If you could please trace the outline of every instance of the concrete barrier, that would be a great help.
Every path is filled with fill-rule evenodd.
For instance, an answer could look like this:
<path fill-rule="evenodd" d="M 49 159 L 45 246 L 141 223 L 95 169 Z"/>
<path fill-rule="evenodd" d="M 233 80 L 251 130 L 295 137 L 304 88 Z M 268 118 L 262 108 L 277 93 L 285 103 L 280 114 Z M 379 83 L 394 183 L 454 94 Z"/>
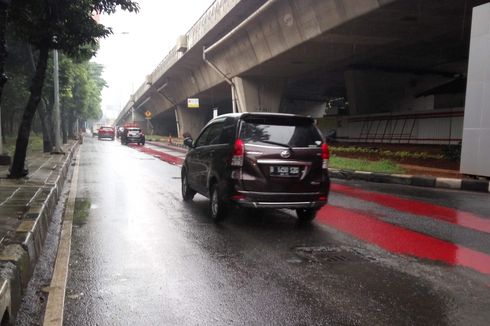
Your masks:
<path fill-rule="evenodd" d="M 419 176 L 396 174 L 375 173 L 371 172 L 360 171 L 342 170 L 330 168 L 329 171 L 330 178 L 344 179 L 348 180 L 352 179 L 382 183 L 389 183 L 425 187 L 433 187 L 459 190 L 463 190 L 485 192 L 490 192 L 490 182 L 486 180 L 458 179 L 452 178 L 442 178 Z"/>

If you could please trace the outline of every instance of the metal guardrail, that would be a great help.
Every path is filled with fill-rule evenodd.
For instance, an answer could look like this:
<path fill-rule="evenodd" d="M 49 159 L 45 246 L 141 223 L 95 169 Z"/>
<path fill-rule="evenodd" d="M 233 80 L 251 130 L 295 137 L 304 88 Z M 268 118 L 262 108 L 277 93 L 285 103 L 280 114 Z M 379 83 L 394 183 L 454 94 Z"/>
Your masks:
<path fill-rule="evenodd" d="M 451 125 L 449 125 L 448 136 L 419 137 L 414 134 L 416 124 L 419 120 L 453 118 L 462 118 L 464 115 L 464 111 L 460 110 L 453 111 L 431 112 L 397 113 L 393 114 L 382 114 L 350 117 L 346 120 L 350 123 L 361 123 L 360 131 L 358 137 L 342 136 L 336 138 L 351 141 L 371 142 L 384 143 L 404 143 L 435 142 L 457 143 L 462 140 L 459 136 L 451 134 Z"/>

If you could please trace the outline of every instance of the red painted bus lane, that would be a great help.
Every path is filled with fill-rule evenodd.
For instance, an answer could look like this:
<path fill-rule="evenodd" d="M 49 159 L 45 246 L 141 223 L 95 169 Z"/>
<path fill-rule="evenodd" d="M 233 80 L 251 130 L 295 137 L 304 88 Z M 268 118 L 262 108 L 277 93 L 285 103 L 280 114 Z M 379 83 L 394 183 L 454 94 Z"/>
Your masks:
<path fill-rule="evenodd" d="M 419 201 L 400 198 L 390 195 L 367 191 L 360 189 L 333 183 L 330 190 L 349 196 L 372 202 L 401 211 L 420 216 L 433 218 L 468 228 L 483 232 L 490 233 L 490 220 L 485 219 L 471 213 L 459 211 L 455 209 L 432 204 Z"/>
<path fill-rule="evenodd" d="M 359 239 L 376 245 L 392 253 L 409 255 L 424 259 L 439 261 L 452 265 L 464 266 L 485 274 L 490 274 L 490 255 L 485 254 L 465 247 L 393 225 L 370 216 L 339 207 L 326 205 L 317 214 L 317 221 L 351 235 Z"/>
<path fill-rule="evenodd" d="M 141 146 L 134 146 L 134 148 L 141 152 L 151 155 L 171 164 L 178 165 L 182 165 L 182 164 L 184 160 L 181 158 L 171 155 L 168 154 L 161 151 L 155 150 L 147 147 Z"/>

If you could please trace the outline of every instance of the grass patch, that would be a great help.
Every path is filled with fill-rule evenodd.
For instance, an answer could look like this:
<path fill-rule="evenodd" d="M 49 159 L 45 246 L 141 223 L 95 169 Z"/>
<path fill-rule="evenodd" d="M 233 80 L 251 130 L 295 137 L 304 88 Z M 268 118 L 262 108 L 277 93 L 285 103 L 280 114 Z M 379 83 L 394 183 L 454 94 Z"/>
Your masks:
<path fill-rule="evenodd" d="M 402 167 L 395 163 L 389 160 L 369 161 L 369 160 L 346 158 L 334 156 L 330 156 L 329 167 L 340 169 L 354 170 L 359 171 L 374 172 L 394 174 L 395 173 L 404 173 L 405 171 Z"/>
<path fill-rule="evenodd" d="M 390 159 L 443 159 L 444 155 L 440 154 L 436 154 L 422 151 L 423 152 L 398 151 L 384 150 L 376 148 L 359 147 L 355 146 L 338 147 L 334 146 L 329 147 L 331 153 L 334 154 L 350 153 L 357 154 L 373 154 L 379 157 Z"/>
<path fill-rule="evenodd" d="M 27 150 L 27 154 L 34 152 L 42 152 L 43 150 L 43 139 L 42 135 L 38 134 L 33 134 L 31 133 L 29 140 L 28 148 Z M 4 151 L 7 155 L 12 156 L 14 155 L 16 139 L 16 137 L 10 136 L 6 136 L 5 139 L 4 147 Z"/>

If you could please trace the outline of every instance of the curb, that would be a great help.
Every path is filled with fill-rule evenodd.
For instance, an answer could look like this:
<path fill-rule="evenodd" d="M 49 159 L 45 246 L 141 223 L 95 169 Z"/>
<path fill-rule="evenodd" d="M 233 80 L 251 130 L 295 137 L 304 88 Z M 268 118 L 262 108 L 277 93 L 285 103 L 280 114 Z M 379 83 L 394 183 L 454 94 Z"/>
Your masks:
<path fill-rule="evenodd" d="M 6 246 L 0 251 L 0 313 L 2 317 L 1 324 L 8 323 L 12 324 L 15 319 L 18 310 L 20 306 L 23 292 L 31 277 L 38 259 L 42 250 L 45 238 L 47 233 L 49 222 L 56 207 L 73 158 L 73 155 L 80 143 L 76 142 L 69 148 L 65 159 L 64 159 L 60 168 L 55 167 L 44 184 L 40 189 L 47 194 L 43 202 L 31 201 L 26 206 L 26 211 L 21 217 L 22 222 L 12 235 L 5 240 Z"/>
<path fill-rule="evenodd" d="M 159 142 L 150 141 L 146 141 L 146 143 L 159 147 L 164 148 L 171 150 L 177 151 L 178 152 L 187 153 L 187 149 L 173 145 L 167 145 L 163 143 Z"/>
<path fill-rule="evenodd" d="M 459 179 L 453 178 L 431 177 L 396 174 L 389 174 L 369 172 L 360 171 L 344 170 L 329 168 L 329 174 L 331 178 L 344 179 L 349 180 L 354 179 L 372 182 L 397 184 L 406 185 L 437 188 L 483 192 L 490 192 L 490 181 L 486 180 Z"/>

